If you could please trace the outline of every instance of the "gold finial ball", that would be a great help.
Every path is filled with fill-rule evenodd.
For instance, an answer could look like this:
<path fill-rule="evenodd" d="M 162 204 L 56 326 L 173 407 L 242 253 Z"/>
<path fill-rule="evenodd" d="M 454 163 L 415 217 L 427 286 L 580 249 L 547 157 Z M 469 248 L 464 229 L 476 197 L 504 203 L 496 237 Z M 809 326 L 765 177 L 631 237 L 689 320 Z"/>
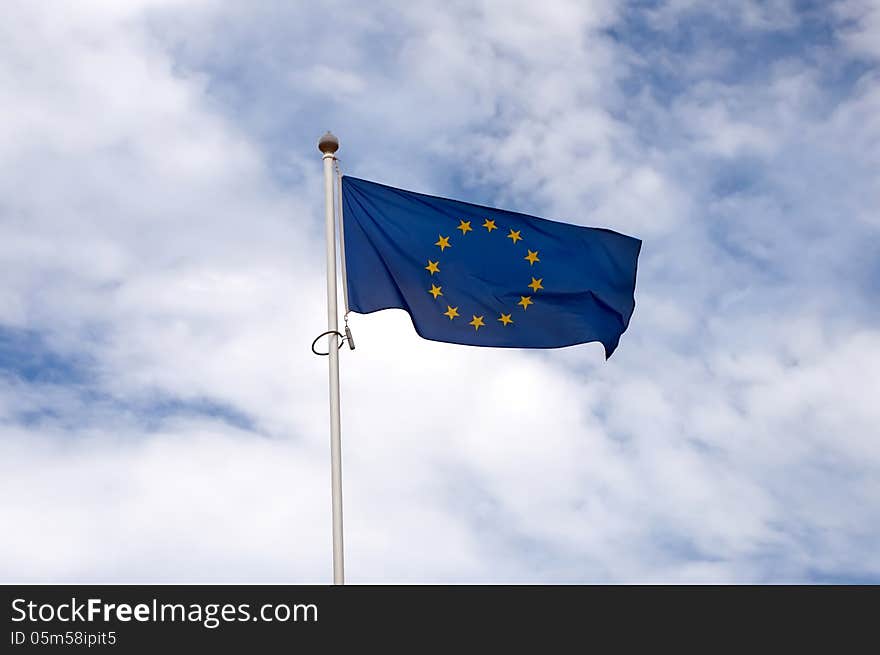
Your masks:
<path fill-rule="evenodd" d="M 331 133 L 328 130 L 320 139 L 318 143 L 318 148 L 323 154 L 334 153 L 339 149 L 339 142 L 336 136 Z"/>

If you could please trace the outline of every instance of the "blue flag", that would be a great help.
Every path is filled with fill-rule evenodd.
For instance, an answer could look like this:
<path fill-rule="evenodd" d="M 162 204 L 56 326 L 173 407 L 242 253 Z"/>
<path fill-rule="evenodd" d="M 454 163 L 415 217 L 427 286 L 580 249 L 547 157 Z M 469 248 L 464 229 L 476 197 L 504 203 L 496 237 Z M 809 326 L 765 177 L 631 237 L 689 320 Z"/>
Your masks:
<path fill-rule="evenodd" d="M 554 348 L 594 341 L 602 342 L 607 358 L 615 350 L 634 310 L 634 293 L 640 240 L 605 229 L 582 227 L 454 200 L 435 197 L 346 176 L 342 180 L 345 253 L 350 310 L 364 314 L 396 307 L 408 311 L 419 336 L 436 341 L 479 346 L 526 348 Z"/>

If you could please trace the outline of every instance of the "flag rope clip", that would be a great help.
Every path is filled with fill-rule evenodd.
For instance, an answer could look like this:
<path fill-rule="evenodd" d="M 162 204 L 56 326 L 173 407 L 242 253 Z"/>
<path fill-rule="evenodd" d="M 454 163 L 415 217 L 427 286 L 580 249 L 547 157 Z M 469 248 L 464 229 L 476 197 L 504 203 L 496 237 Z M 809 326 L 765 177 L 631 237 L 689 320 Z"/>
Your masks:
<path fill-rule="evenodd" d="M 336 335 L 339 339 L 337 346 L 337 350 L 341 350 L 341 348 L 344 343 L 348 343 L 349 349 L 354 351 L 355 347 L 354 340 L 350 329 L 348 325 L 347 314 L 344 320 L 345 320 L 344 334 L 335 330 L 329 330 L 322 333 L 317 336 L 312 343 L 311 349 L 314 354 L 320 356 L 328 356 L 330 352 L 320 352 L 316 350 L 316 343 L 323 337 L 329 335 Z"/>

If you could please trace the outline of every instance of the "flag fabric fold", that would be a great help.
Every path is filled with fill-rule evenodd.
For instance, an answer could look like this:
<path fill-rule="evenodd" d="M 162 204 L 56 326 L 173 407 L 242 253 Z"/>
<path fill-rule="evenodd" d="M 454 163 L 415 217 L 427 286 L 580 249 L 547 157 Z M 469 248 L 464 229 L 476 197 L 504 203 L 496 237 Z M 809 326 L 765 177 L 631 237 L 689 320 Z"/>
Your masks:
<path fill-rule="evenodd" d="M 367 313 L 396 307 L 408 312 L 418 335 L 431 340 L 478 346 L 524 348 L 554 348 L 594 341 L 603 343 L 607 359 L 615 349 L 632 316 L 638 257 L 642 241 L 607 229 L 577 226 L 513 212 L 407 191 L 344 175 L 342 182 L 343 222 L 349 308 L 354 312 Z"/>

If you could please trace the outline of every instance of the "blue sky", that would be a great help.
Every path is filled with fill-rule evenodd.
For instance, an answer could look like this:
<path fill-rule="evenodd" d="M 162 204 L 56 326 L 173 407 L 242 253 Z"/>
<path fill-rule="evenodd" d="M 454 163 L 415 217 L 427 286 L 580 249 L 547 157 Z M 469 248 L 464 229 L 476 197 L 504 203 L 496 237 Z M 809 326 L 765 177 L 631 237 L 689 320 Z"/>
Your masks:
<path fill-rule="evenodd" d="M 437 3 L 240 3 L 144 1 L 47 8 L 15 1 L 0 31 L 0 268 L 0 521 L 17 527 L 0 542 L 2 581 L 179 581 L 325 582 L 330 579 L 330 516 L 325 362 L 309 354 L 308 343 L 324 328 L 321 168 L 315 140 L 328 128 L 339 136 L 344 171 L 386 184 L 618 231 L 643 238 L 635 313 L 619 349 L 607 364 L 597 343 L 549 352 L 475 350 L 419 340 L 401 311 L 351 317 L 359 350 L 342 355 L 347 574 L 354 582 L 876 582 L 880 577 L 878 548 L 880 335 L 880 179 L 880 6 L 876 1 Z"/>

